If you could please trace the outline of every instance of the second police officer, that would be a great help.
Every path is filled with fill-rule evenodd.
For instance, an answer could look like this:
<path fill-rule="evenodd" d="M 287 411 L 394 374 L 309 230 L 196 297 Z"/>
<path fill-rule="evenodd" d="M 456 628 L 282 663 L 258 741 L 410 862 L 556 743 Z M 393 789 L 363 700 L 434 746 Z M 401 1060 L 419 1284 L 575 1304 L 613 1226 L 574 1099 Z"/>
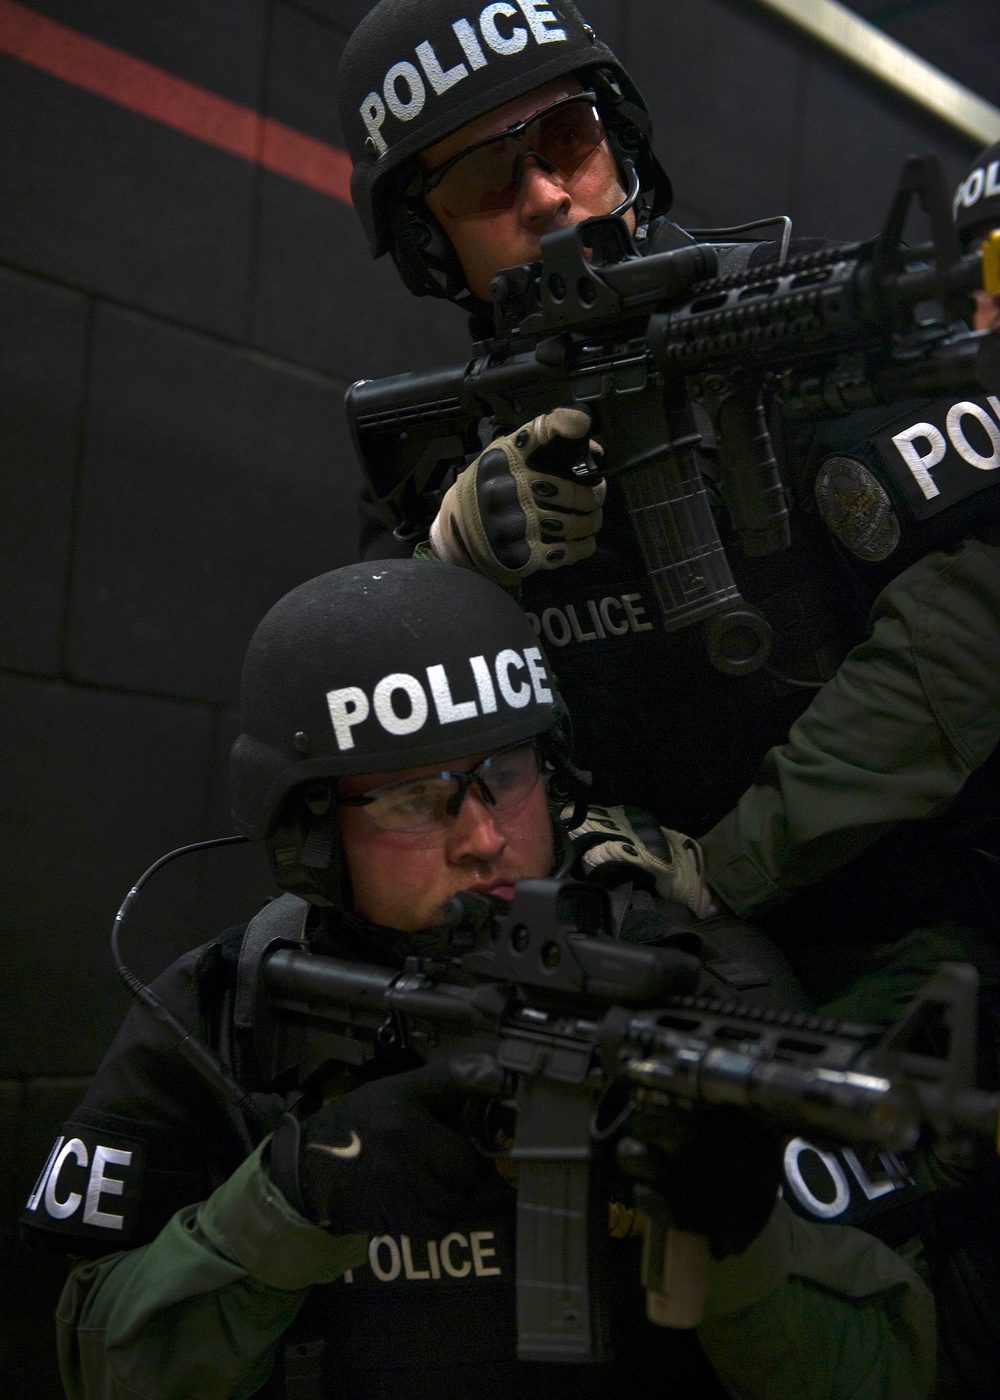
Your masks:
<path fill-rule="evenodd" d="M 858 943 L 900 934 L 936 913 L 989 924 L 991 898 L 979 896 L 981 871 L 968 851 L 982 843 L 992 758 L 1000 733 L 1000 558 L 990 464 L 1000 464 L 1000 411 L 985 399 L 937 406 L 950 437 L 925 422 L 927 406 L 913 403 L 841 421 L 791 460 L 792 549 L 761 561 L 729 553 L 741 591 L 764 613 L 775 638 L 769 667 L 736 677 L 712 669 L 694 627 L 665 635 L 616 484 L 594 490 L 551 477 L 527 460 L 555 436 L 586 438 L 587 415 L 564 407 L 491 444 L 447 492 L 423 551 L 517 587 L 579 717 L 578 752 L 605 802 L 628 795 L 702 840 L 709 883 L 730 908 L 752 918 L 787 904 L 786 920 L 828 942 L 837 898 L 847 898 Z M 389 252 L 411 292 L 450 298 L 468 311 L 476 334 L 490 323 L 489 282 L 498 269 L 538 258 L 542 234 L 596 214 L 620 213 L 641 251 L 663 251 L 691 241 L 668 217 L 671 185 L 651 148 L 649 112 L 626 71 L 570 3 L 489 6 L 470 18 L 456 1 L 382 0 L 353 32 L 340 64 L 337 99 L 354 164 L 352 194 L 375 256 Z M 871 468 L 872 458 L 932 461 L 940 437 L 948 454 L 926 521 L 909 522 Z M 362 548 L 369 558 L 401 550 L 364 503 Z M 724 247 L 727 271 L 776 259 L 776 243 Z M 960 839 L 934 821 L 968 788 Z M 847 865 L 834 900 L 822 880 Z"/>
<path fill-rule="evenodd" d="M 599 1228 L 608 1230 L 610 1347 L 594 1365 L 517 1360 L 513 1161 L 474 1150 L 459 1110 L 467 1097 L 497 1092 L 481 1054 L 422 1066 L 412 1046 L 364 1033 L 302 1041 L 302 999 L 258 996 L 255 969 L 276 936 L 307 960 L 331 957 L 355 964 L 368 992 L 398 978 L 411 954 L 432 958 L 446 949 L 445 903 L 459 891 L 509 900 L 518 881 L 580 868 L 563 806 L 585 800 L 569 754 L 568 718 L 529 623 L 509 595 L 471 572 L 400 560 L 352 565 L 302 584 L 273 606 L 254 634 L 243 669 L 240 735 L 230 757 L 235 824 L 266 847 L 283 894 L 250 924 L 180 958 L 153 986 L 162 1004 L 232 1069 L 242 1097 L 224 1104 L 143 1007 L 134 1007 L 48 1158 L 21 1220 L 33 1241 L 78 1256 L 58 1306 L 61 1369 L 70 1400 L 232 1400 L 257 1394 L 283 1400 L 434 1400 L 629 1396 L 761 1400 L 923 1400 L 934 1375 L 934 1308 L 928 1289 L 905 1260 L 863 1231 L 801 1219 L 776 1197 L 781 1141 L 738 1111 L 717 1107 L 686 1118 L 653 1175 L 677 1227 L 707 1239 L 705 1318 L 696 1333 L 647 1320 L 627 1182 L 609 1162 Z M 793 978 L 765 939 L 728 918 L 693 924 L 682 905 L 641 887 L 627 862 L 612 885 L 622 940 L 667 944 L 692 988 L 730 995 L 735 982 L 765 1006 L 799 1005 Z"/>

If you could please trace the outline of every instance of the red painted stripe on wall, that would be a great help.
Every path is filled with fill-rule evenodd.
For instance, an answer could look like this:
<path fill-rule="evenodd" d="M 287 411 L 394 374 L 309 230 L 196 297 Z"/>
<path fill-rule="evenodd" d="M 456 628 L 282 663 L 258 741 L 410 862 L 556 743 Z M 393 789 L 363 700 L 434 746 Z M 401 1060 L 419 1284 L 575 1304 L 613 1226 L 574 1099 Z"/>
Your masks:
<path fill-rule="evenodd" d="M 352 205 L 350 190 L 351 161 L 346 152 L 272 119 L 260 119 L 261 142 L 257 160 L 262 167 Z"/>
<path fill-rule="evenodd" d="M 197 140 L 247 160 L 343 202 L 350 203 L 351 160 L 344 151 L 171 74 L 162 69 L 47 18 L 13 0 L 0 0 L 0 51 L 65 82 L 106 99 Z"/>

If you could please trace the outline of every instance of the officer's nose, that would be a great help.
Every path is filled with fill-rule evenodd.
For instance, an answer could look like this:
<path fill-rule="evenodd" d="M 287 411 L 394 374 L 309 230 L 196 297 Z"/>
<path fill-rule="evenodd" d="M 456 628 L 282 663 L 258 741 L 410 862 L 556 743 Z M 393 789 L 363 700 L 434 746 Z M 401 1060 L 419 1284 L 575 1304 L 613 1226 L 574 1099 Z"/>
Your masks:
<path fill-rule="evenodd" d="M 507 845 L 506 837 L 497 824 L 495 807 L 488 803 L 473 785 L 465 794 L 459 810 L 448 832 L 448 854 L 452 861 L 488 861 L 496 859 Z"/>
<path fill-rule="evenodd" d="M 521 182 L 518 194 L 518 210 L 521 221 L 528 227 L 540 232 L 559 226 L 567 221 L 573 201 L 555 172 L 548 170 L 529 154 L 524 160 L 521 170 Z"/>

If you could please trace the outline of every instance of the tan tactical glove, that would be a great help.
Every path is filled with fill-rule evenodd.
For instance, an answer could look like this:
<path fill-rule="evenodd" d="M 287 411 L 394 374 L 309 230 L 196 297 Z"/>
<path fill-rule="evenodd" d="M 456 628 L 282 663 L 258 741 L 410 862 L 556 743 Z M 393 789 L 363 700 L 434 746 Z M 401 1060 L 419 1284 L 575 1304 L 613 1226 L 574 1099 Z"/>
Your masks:
<path fill-rule="evenodd" d="M 596 470 L 602 449 L 588 438 L 590 415 L 579 409 L 559 408 L 534 420 L 512 434 L 497 438 L 460 476 L 446 493 L 429 535 L 433 552 L 440 560 L 472 569 L 508 588 L 537 570 L 558 568 L 589 557 L 596 548 L 595 536 L 601 525 L 605 482 L 590 486 L 545 473 L 559 466 L 584 462 L 590 471 Z"/>
<path fill-rule="evenodd" d="M 698 841 L 672 829 L 659 828 L 669 855 L 668 860 L 655 853 L 639 838 L 622 806 L 606 807 L 590 806 L 584 823 L 569 833 L 575 845 L 580 837 L 605 838 L 590 845 L 581 858 L 587 875 L 608 864 L 634 868 L 637 874 L 643 872 L 651 878 L 660 897 L 686 904 L 700 920 L 718 913 L 704 878 L 704 862 Z"/>

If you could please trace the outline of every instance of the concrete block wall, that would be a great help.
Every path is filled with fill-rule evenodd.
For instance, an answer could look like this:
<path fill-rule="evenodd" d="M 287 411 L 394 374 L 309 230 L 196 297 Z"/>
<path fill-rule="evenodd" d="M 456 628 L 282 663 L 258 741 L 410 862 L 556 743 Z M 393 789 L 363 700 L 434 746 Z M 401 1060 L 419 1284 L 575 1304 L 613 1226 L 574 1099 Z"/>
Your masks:
<path fill-rule="evenodd" d="M 64 1266 L 16 1247 L 12 1222 L 61 1120 L 73 1105 L 125 1008 L 106 954 L 111 920 L 124 893 L 150 861 L 177 844 L 227 832 L 226 755 L 237 729 L 241 653 L 258 618 L 290 586 L 354 558 L 356 472 L 342 415 L 342 393 L 352 380 L 466 357 L 465 322 L 451 306 L 408 296 L 387 259 L 372 265 L 350 207 L 0 52 L 0 452 L 5 507 L 0 512 L 0 781 L 4 1011 L 0 1039 L 0 1109 L 4 1117 L 0 1284 L 5 1394 L 39 1400 L 58 1396 L 50 1316 Z M 741 0 L 592 0 L 582 6 L 646 92 L 682 219 L 701 227 L 790 211 L 800 232 L 866 237 L 883 220 L 901 159 L 911 149 L 936 149 L 955 178 L 973 148 Z M 346 37 L 368 5 L 359 0 L 32 0 L 33 12 L 335 147 L 344 145 L 334 107 L 335 68 Z M 125 939 L 133 965 L 149 976 L 180 951 L 253 912 L 269 885 L 259 852 L 238 847 L 165 870 L 137 908 Z M 980 19 L 998 39 L 996 10 L 964 0 L 895 21 L 893 31 L 998 101 L 1000 81 Z"/>

